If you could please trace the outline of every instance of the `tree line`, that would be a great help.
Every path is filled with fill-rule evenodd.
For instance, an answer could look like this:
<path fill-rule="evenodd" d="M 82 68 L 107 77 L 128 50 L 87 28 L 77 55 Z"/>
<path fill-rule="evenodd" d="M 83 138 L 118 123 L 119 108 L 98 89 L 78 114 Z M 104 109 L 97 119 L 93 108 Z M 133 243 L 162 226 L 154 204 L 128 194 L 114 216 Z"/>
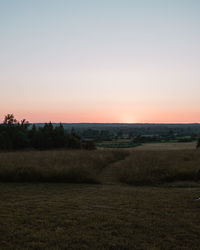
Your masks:
<path fill-rule="evenodd" d="M 73 128 L 70 133 L 66 131 L 60 122 L 59 126 L 54 127 L 51 122 L 45 124 L 41 127 L 36 127 L 34 123 L 32 126 L 29 122 L 24 119 L 20 122 L 16 120 L 13 114 L 6 115 L 2 124 L 0 124 L 0 150 L 15 150 L 28 148 L 32 148 L 40 150 L 61 148 L 76 149 L 95 149 L 95 145 L 93 141 L 88 141 L 82 140 L 80 136 L 76 133 Z"/>

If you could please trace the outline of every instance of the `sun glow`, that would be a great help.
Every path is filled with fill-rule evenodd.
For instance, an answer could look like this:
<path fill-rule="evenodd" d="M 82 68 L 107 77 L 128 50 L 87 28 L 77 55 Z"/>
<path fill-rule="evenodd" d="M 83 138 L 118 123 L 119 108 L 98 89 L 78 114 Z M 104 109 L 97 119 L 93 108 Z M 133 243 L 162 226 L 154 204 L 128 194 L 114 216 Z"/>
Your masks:
<path fill-rule="evenodd" d="M 120 122 L 123 123 L 137 123 L 138 121 L 135 117 L 135 116 L 130 115 L 127 115 L 123 116 L 123 117 Z"/>

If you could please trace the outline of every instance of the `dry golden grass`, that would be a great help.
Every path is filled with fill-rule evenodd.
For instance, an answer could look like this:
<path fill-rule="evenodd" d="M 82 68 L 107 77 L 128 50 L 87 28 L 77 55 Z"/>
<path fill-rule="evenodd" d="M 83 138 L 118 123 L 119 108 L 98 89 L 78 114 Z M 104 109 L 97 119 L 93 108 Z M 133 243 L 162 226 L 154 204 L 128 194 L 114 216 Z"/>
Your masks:
<path fill-rule="evenodd" d="M 167 182 L 180 181 L 194 181 L 197 172 L 200 168 L 200 150 L 194 150 L 160 151 L 142 151 L 132 151 L 129 156 L 123 161 L 118 164 L 116 169 L 118 180 L 124 183 L 135 185 L 155 185 L 162 184 Z"/>
<path fill-rule="evenodd" d="M 157 151 L 117 150 L 109 150 L 83 151 L 79 150 L 73 151 L 66 150 L 15 152 L 0 153 L 0 181 L 29 182 L 37 181 L 38 182 L 57 182 L 80 183 L 112 183 L 117 181 L 128 184 L 137 185 L 156 185 L 170 182 L 185 181 L 193 181 L 197 172 L 200 168 L 200 150 L 173 150 Z"/>
<path fill-rule="evenodd" d="M 28 182 L 34 181 L 43 182 L 60 182 L 83 183 L 99 183 L 99 179 L 98 177 L 103 168 L 104 168 L 109 164 L 115 161 L 120 160 L 125 158 L 128 152 L 122 151 L 107 151 L 103 150 L 99 151 L 90 151 L 78 150 L 74 151 L 64 150 L 55 150 L 53 151 L 38 151 L 18 152 L 14 152 L 0 153 L 0 181 L 5 181 Z"/>

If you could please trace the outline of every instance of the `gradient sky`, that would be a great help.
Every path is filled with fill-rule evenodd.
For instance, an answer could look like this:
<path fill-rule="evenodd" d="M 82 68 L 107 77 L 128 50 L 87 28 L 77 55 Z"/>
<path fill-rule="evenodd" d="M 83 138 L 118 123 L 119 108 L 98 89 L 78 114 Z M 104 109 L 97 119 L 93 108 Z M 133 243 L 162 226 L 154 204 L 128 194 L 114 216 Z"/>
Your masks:
<path fill-rule="evenodd" d="M 31 122 L 43 122 L 47 121 L 58 122 L 159 122 L 200 122 L 200 0 L 194 0 L 0 0 L 0 121 L 8 113 L 14 113 L 18 119 L 26 118 Z"/>

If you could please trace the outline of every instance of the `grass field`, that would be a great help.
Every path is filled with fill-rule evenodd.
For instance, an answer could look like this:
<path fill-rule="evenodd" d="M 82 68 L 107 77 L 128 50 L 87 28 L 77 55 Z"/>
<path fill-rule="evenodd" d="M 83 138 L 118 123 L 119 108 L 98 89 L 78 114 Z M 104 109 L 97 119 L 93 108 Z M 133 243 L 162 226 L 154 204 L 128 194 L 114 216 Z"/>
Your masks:
<path fill-rule="evenodd" d="M 0 235 L 1 249 L 111 249 L 184 249 L 199 249 L 200 226 L 199 221 L 200 202 L 195 201 L 196 197 L 200 196 L 200 188 L 168 188 L 136 187 L 113 185 L 93 185 L 79 184 L 75 185 L 69 184 L 38 184 L 4 183 L 0 185 Z"/>
<path fill-rule="evenodd" d="M 23 179 L 11 179 L 0 183 L 0 249 L 110 249 L 184 249 L 199 249 L 200 227 L 199 221 L 200 201 L 195 200 L 200 194 L 200 184 L 194 182 L 195 175 L 200 166 L 200 152 L 196 150 L 164 150 L 156 151 L 110 150 L 83 151 L 57 151 L 0 153 L 0 161 L 1 175 L 8 165 L 11 170 L 9 176 L 15 175 L 19 170 L 23 173 L 27 167 L 31 169 L 30 174 L 36 168 L 39 176 L 43 174 L 43 179 L 26 179 L 28 175 L 22 175 Z M 70 178 L 58 179 L 52 179 L 56 171 L 67 174 L 64 169 L 78 169 Z M 96 182 L 92 181 L 86 182 L 85 178 L 94 174 Z M 46 174 L 51 169 L 51 178 L 49 183 Z M 84 178 L 80 179 L 79 172 L 84 171 Z M 74 182 L 74 184 L 66 183 L 67 182 Z"/>
<path fill-rule="evenodd" d="M 135 185 L 157 185 L 170 182 L 185 181 L 193 181 L 197 172 L 200 168 L 200 154 L 199 150 L 162 150 L 157 151 L 132 151 L 129 156 L 122 162 L 120 162 L 116 168 L 116 172 L 118 172 L 118 180 L 124 183 Z"/>
<path fill-rule="evenodd" d="M 154 151 L 163 150 L 187 150 L 189 149 L 194 150 L 196 147 L 197 142 L 167 142 L 165 143 L 145 143 L 134 148 L 132 149 L 137 150 L 151 150 L 149 151 L 156 150 Z"/>
<path fill-rule="evenodd" d="M 97 143 L 97 148 L 116 148 L 114 149 L 120 148 L 118 149 L 122 148 L 126 148 L 125 149 L 129 148 L 133 148 L 139 146 L 137 145 L 141 145 L 139 143 L 135 143 L 130 139 L 115 139 L 108 141 L 104 141 L 100 143 Z"/>
<path fill-rule="evenodd" d="M 103 150 L 99 151 L 73 150 L 72 151 L 60 150 L 54 151 L 38 151 L 16 152 L 12 152 L 0 153 L 0 181 L 7 182 L 11 181 L 20 182 L 56 182 L 79 183 L 100 183 L 99 176 L 101 172 L 105 167 L 113 162 L 121 160 L 125 158 L 129 153 L 125 151 L 114 151 L 112 150 L 108 151 Z"/>

